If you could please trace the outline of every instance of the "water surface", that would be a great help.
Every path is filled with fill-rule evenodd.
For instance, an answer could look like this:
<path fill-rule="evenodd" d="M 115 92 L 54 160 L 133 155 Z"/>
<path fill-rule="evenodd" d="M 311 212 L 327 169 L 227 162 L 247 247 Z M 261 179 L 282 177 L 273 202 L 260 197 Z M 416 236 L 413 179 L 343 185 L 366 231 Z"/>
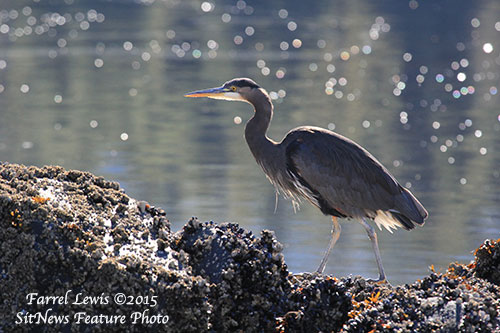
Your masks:
<path fill-rule="evenodd" d="M 283 244 L 286 261 L 293 272 L 316 270 L 329 238 L 331 220 L 306 202 L 296 214 L 290 203 L 280 198 L 276 210 L 274 190 L 254 161 L 243 138 L 244 123 L 253 115 L 249 104 L 183 98 L 184 92 L 216 86 L 234 77 L 249 76 L 271 92 L 276 110 L 268 136 L 278 141 L 293 127 L 307 124 L 333 129 L 367 147 L 426 207 L 431 215 L 425 226 L 412 231 L 378 232 L 385 270 L 392 283 L 409 283 L 427 274 L 430 264 L 443 270 L 450 261 L 471 261 L 471 252 L 483 239 L 500 237 L 500 115 L 497 92 L 500 72 L 500 4 L 496 1 L 388 1 L 379 4 L 368 1 L 269 2 L 265 1 L 15 1 L 3 1 L 0 7 L 0 161 L 38 165 L 55 164 L 91 172 L 119 182 L 129 195 L 165 209 L 176 231 L 193 215 L 203 220 L 234 221 L 258 234 L 263 228 L 272 229 Z M 352 273 L 374 278 L 377 274 L 371 247 L 362 227 L 354 221 L 342 221 L 342 233 L 325 272 L 341 277 Z"/>

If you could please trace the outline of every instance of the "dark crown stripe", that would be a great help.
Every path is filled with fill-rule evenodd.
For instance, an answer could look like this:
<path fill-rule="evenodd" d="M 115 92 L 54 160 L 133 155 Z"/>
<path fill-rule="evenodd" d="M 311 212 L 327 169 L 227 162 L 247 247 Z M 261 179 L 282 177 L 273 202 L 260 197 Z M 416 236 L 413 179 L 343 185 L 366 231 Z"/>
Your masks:
<path fill-rule="evenodd" d="M 233 80 L 226 83 L 226 85 L 230 85 L 242 88 L 242 87 L 259 88 L 261 87 L 251 80 L 247 79 L 235 79 L 237 80 Z"/>

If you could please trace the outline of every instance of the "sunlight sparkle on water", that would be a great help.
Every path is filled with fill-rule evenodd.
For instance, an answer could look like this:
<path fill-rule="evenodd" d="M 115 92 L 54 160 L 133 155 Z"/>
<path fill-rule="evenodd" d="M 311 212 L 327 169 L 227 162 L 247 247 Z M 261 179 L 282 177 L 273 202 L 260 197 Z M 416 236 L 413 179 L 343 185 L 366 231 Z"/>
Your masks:
<path fill-rule="evenodd" d="M 302 41 L 299 39 L 294 39 L 292 43 L 293 47 L 296 48 L 300 48 L 302 45 Z"/>
<path fill-rule="evenodd" d="M 201 8 L 203 12 L 208 12 L 213 11 L 214 7 L 215 7 L 215 5 L 209 2 L 204 2 L 201 4 Z"/>
<path fill-rule="evenodd" d="M 127 41 L 123 43 L 123 46 L 124 50 L 129 51 L 131 51 L 133 47 L 133 43 L 129 41 Z"/>
<path fill-rule="evenodd" d="M 492 52 L 494 48 L 493 47 L 491 43 L 485 43 L 483 46 L 483 51 L 488 54 Z"/>
<path fill-rule="evenodd" d="M 20 88 L 20 91 L 23 93 L 28 93 L 30 89 L 29 85 L 25 84 L 22 84 Z"/>
<path fill-rule="evenodd" d="M 239 35 L 236 35 L 233 40 L 235 41 L 233 42 L 237 45 L 241 45 L 243 42 L 243 37 Z"/>
<path fill-rule="evenodd" d="M 225 14 L 222 14 L 221 19 L 224 23 L 229 23 L 231 20 L 231 15 L 227 13 L 223 13 Z"/>
<path fill-rule="evenodd" d="M 98 58 L 94 60 L 94 64 L 96 68 L 100 68 L 103 67 L 104 63 L 102 59 Z"/>
<path fill-rule="evenodd" d="M 255 29 L 251 26 L 247 26 L 245 29 L 245 33 L 247 36 L 251 36 L 255 33 Z"/>
<path fill-rule="evenodd" d="M 213 40 L 209 40 L 208 42 L 207 40 L 207 45 L 210 49 L 215 50 L 219 48 L 217 47 L 219 47 L 217 42 Z"/>
<path fill-rule="evenodd" d="M 276 75 L 277 78 L 280 79 L 284 78 L 286 71 L 284 68 L 281 68 L 277 70 L 275 75 Z"/>

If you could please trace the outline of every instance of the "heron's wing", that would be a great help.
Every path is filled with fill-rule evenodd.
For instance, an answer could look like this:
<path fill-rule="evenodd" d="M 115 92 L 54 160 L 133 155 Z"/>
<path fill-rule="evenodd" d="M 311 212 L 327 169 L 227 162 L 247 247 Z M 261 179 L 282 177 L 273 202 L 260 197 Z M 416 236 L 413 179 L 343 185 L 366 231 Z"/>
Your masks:
<path fill-rule="evenodd" d="M 298 179 L 304 182 L 304 186 L 309 186 L 312 192 L 320 195 L 322 200 L 336 210 L 347 216 L 358 217 L 364 216 L 369 212 L 375 215 L 377 211 L 392 211 L 396 214 L 401 212 L 403 221 L 399 221 L 407 228 L 413 228 L 412 220 L 419 223 L 422 217 L 414 212 L 411 202 L 407 200 L 404 190 L 383 166 L 370 153 L 354 142 L 335 133 L 317 128 L 303 127 L 289 133 L 283 142 L 287 145 L 286 152 L 289 171 L 297 175 Z"/>

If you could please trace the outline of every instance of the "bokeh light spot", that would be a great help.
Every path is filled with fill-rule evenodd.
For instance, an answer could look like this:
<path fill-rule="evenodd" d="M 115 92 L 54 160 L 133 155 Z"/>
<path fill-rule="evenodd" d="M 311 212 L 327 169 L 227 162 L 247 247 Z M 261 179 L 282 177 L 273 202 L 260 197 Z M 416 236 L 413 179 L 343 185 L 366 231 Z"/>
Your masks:
<path fill-rule="evenodd" d="M 340 58 L 345 61 L 349 60 L 350 56 L 349 52 L 345 51 L 342 51 L 340 55 Z"/>
<path fill-rule="evenodd" d="M 294 39 L 292 43 L 293 47 L 296 48 L 300 48 L 302 45 L 302 41 L 299 39 Z"/>
<path fill-rule="evenodd" d="M 493 50 L 494 49 L 492 44 L 490 43 L 485 43 L 483 46 L 483 51 L 488 54 L 492 52 Z"/>
<path fill-rule="evenodd" d="M 23 93 L 28 93 L 30 89 L 29 85 L 27 84 L 22 84 L 20 87 L 20 91 Z"/>
<path fill-rule="evenodd" d="M 208 2 L 204 2 L 201 4 L 201 8 L 203 12 L 209 12 L 213 10 L 215 6 L 212 3 Z"/>

